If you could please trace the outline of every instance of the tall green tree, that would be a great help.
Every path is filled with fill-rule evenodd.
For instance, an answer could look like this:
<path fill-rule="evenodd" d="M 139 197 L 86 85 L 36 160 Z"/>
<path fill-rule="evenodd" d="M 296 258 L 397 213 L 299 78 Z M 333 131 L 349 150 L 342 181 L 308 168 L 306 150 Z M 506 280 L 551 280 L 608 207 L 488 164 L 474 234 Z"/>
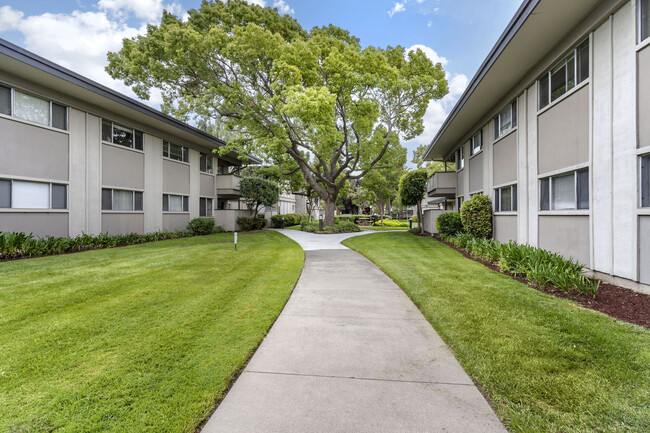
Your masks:
<path fill-rule="evenodd" d="M 426 169 L 428 176 L 430 176 L 437 172 L 440 172 L 448 170 L 455 170 L 455 163 L 451 162 L 446 163 L 439 161 L 424 161 L 424 156 L 428 147 L 427 145 L 419 145 L 413 152 L 413 156 L 411 162 L 416 165 L 417 169 Z"/>
<path fill-rule="evenodd" d="M 387 150 L 423 132 L 422 118 L 430 100 L 442 98 L 448 92 L 444 69 L 439 63 L 434 65 L 421 50 L 407 52 L 403 47 L 362 48 L 358 40 L 343 29 L 332 26 L 305 31 L 292 17 L 279 15 L 276 10 L 252 5 L 240 0 L 224 1 L 204 1 L 199 10 L 191 10 L 186 22 L 168 13 L 164 13 L 160 24 L 148 26 L 146 35 L 124 40 L 120 52 L 109 53 L 107 70 L 113 78 L 123 79 L 141 98 L 148 98 L 152 88 L 160 89 L 164 101 L 163 109 L 182 119 L 195 117 L 218 119 L 241 137 L 230 142 L 224 152 L 236 149 L 288 165 L 282 171 L 301 170 L 305 180 L 325 202 L 325 224 L 332 225 L 338 192 L 348 179 L 361 179 L 380 161 Z"/>
<path fill-rule="evenodd" d="M 387 153 L 377 167 L 372 170 L 360 181 L 367 200 L 374 204 L 379 214 L 383 215 L 390 210 L 391 205 L 397 195 L 400 179 L 405 171 L 404 167 L 407 157 L 407 150 L 401 146 Z"/>
<path fill-rule="evenodd" d="M 240 180 L 239 187 L 242 199 L 247 205 L 251 217 L 257 217 L 259 211 L 261 206 L 269 207 L 273 206 L 279 202 L 279 187 L 277 183 L 273 181 L 259 177 L 245 177 Z"/>
<path fill-rule="evenodd" d="M 409 206 L 416 206 L 417 211 L 419 232 L 423 234 L 422 213 L 422 209 L 421 205 L 422 201 L 425 197 L 428 177 L 426 170 L 419 170 L 408 172 L 401 177 L 399 185 L 399 194 L 402 205 Z"/>

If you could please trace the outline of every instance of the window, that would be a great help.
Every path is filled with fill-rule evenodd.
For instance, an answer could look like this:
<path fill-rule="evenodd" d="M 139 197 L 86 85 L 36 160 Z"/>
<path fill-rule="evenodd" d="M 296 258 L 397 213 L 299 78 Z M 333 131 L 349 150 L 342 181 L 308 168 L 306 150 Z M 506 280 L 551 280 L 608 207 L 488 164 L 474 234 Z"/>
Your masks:
<path fill-rule="evenodd" d="M 163 194 L 163 212 L 189 212 L 189 197 L 187 196 L 176 195 L 168 194 Z"/>
<path fill-rule="evenodd" d="M 51 126 L 58 129 L 67 130 L 67 107 L 33 95 L 4 86 L 0 86 L 0 114 L 12 116 L 24 120 L 47 126 Z"/>
<path fill-rule="evenodd" d="M 456 210 L 460 211 L 460 209 L 464 200 L 464 197 L 460 196 L 461 197 L 457 197 L 457 203 L 458 209 Z"/>
<path fill-rule="evenodd" d="M 123 211 L 143 211 L 143 192 L 135 191 L 104 188 L 102 191 L 102 210 Z"/>
<path fill-rule="evenodd" d="M 111 143 L 139 150 L 143 150 L 143 142 L 144 140 L 142 132 L 113 122 L 102 118 L 102 140 Z"/>
<path fill-rule="evenodd" d="M 457 156 L 456 158 L 458 162 L 457 165 L 457 171 L 459 171 L 463 169 L 464 167 L 464 151 L 462 145 L 457 151 Z"/>
<path fill-rule="evenodd" d="M 640 156 L 640 183 L 641 207 L 650 207 L 650 154 Z"/>
<path fill-rule="evenodd" d="M 650 0 L 640 0 L 638 5 L 639 17 L 639 42 L 642 42 L 647 39 L 650 35 Z"/>
<path fill-rule="evenodd" d="M 8 180 L 0 179 L 0 208 L 29 209 L 67 209 L 67 185 L 28 181 Z"/>
<path fill-rule="evenodd" d="M 556 100 L 589 77 L 589 42 L 587 39 L 556 65 L 544 74 L 538 81 L 538 107 L 540 110 Z"/>
<path fill-rule="evenodd" d="M 211 155 L 203 154 L 205 153 L 200 153 L 200 171 L 205 173 L 209 173 L 212 174 L 213 172 L 213 158 Z"/>
<path fill-rule="evenodd" d="M 589 209 L 589 169 L 582 169 L 576 171 L 540 179 L 540 210 L 576 210 Z"/>
<path fill-rule="evenodd" d="M 482 130 L 479 130 L 470 140 L 470 149 L 471 155 L 474 155 L 481 151 L 482 147 Z"/>
<path fill-rule="evenodd" d="M 174 144 L 167 141 L 163 141 L 163 156 L 175 160 L 185 162 L 189 162 L 189 149 L 186 147 Z"/>
<path fill-rule="evenodd" d="M 213 199 L 211 198 L 200 198 L 200 203 L 199 216 L 202 217 L 212 217 L 213 213 L 212 211 L 213 209 Z"/>
<path fill-rule="evenodd" d="M 495 117 L 494 122 L 494 138 L 495 140 L 505 135 L 513 129 L 517 124 L 517 118 L 516 113 L 517 105 L 515 100 L 505 108 Z"/>
<path fill-rule="evenodd" d="M 510 186 L 495 189 L 494 204 L 494 212 L 517 212 L 517 185 L 512 185 Z"/>

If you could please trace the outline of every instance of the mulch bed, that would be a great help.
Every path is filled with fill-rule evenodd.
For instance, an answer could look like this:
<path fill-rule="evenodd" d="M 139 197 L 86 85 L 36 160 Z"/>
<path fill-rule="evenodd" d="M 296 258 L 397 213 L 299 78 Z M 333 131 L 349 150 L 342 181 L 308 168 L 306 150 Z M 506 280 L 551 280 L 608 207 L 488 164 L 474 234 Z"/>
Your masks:
<path fill-rule="evenodd" d="M 636 292 L 626 288 L 602 282 L 595 298 L 592 299 L 576 293 L 566 293 L 561 290 L 549 288 L 541 288 L 536 284 L 525 279 L 502 271 L 495 263 L 480 260 L 472 256 L 465 250 L 442 240 L 438 237 L 433 238 L 438 241 L 461 253 L 465 257 L 480 263 L 495 271 L 506 275 L 535 289 L 559 298 L 565 298 L 576 302 L 587 308 L 604 313 L 614 318 L 650 329 L 650 295 Z M 430 234 L 413 233 L 419 236 L 431 237 Z"/>

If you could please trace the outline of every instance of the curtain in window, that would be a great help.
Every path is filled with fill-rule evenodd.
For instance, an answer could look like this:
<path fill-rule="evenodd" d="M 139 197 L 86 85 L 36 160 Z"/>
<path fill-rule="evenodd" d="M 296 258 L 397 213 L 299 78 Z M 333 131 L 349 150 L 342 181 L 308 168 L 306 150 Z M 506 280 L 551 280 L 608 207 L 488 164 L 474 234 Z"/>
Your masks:
<path fill-rule="evenodd" d="M 12 190 L 12 208 L 27 209 L 46 209 L 50 207 L 50 186 L 48 183 L 13 181 Z"/>
<path fill-rule="evenodd" d="M 14 116 L 25 120 L 35 122 L 44 125 L 50 125 L 50 105 L 49 101 L 17 91 L 14 91 Z"/>
<path fill-rule="evenodd" d="M 553 210 L 576 209 L 575 184 L 575 179 L 574 172 L 570 174 L 552 178 L 552 198 Z"/>
<path fill-rule="evenodd" d="M 169 195 L 169 211 L 172 212 L 182 212 L 183 210 L 183 203 L 182 196 L 174 195 Z"/>
<path fill-rule="evenodd" d="M 123 211 L 133 211 L 133 191 L 113 190 L 113 197 L 112 210 Z"/>

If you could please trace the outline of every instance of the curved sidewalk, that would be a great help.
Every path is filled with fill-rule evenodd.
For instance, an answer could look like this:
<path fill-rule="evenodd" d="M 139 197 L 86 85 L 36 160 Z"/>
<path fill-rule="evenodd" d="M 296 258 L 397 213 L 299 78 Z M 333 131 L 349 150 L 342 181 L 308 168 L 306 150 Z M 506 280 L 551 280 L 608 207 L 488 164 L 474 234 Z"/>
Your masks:
<path fill-rule="evenodd" d="M 340 241 L 351 236 L 370 234 L 318 235 L 289 230 L 279 230 L 305 248 L 305 267 L 292 296 L 264 341 L 202 432 L 257 433 L 357 432 L 361 433 L 436 432 L 506 432 L 505 428 L 446 345 L 401 289 L 376 266 L 359 254 L 341 245 Z"/>

